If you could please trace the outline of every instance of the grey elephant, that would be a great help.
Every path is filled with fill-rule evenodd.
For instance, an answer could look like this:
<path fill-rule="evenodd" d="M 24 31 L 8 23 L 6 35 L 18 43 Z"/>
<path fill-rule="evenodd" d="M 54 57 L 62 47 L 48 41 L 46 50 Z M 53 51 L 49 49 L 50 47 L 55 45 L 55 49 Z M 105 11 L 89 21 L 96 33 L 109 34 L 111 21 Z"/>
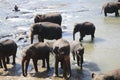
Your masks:
<path fill-rule="evenodd" d="M 58 63 L 61 62 L 61 66 L 63 69 L 63 77 L 68 78 L 67 74 L 68 76 L 69 74 L 69 78 L 71 76 L 71 72 L 70 59 L 70 45 L 68 41 L 64 39 L 60 38 L 62 39 L 58 39 L 55 43 L 54 41 L 53 47 L 53 51 L 55 55 L 55 75 L 53 76 L 58 76 Z"/>
<path fill-rule="evenodd" d="M 50 22 L 55 23 L 61 25 L 62 21 L 62 17 L 60 13 L 49 13 L 45 14 L 38 14 L 35 16 L 34 21 L 35 23 L 40 22 Z"/>
<path fill-rule="evenodd" d="M 22 70 L 23 76 L 27 76 L 27 71 L 30 59 L 32 59 L 36 73 L 37 71 L 38 73 L 37 62 L 39 59 L 42 59 L 43 63 L 42 62 L 42 67 L 45 67 L 45 60 L 47 64 L 47 70 L 48 72 L 50 68 L 49 63 L 49 57 L 51 50 L 49 47 L 50 46 L 46 43 L 40 42 L 39 43 L 35 43 L 28 46 L 27 48 L 23 49 L 22 54 Z"/>
<path fill-rule="evenodd" d="M 30 32 L 31 32 L 30 36 L 31 40 L 31 45 L 33 42 L 34 35 L 38 35 L 39 42 L 44 42 L 44 39 L 48 39 L 51 40 L 56 39 L 56 40 L 62 37 L 62 30 L 60 26 L 60 25 L 54 23 L 48 22 L 39 22 L 41 23 L 36 23 L 31 26 Z"/>
<path fill-rule="evenodd" d="M 98 74 L 92 73 L 92 80 L 120 80 L 120 69 L 117 69 L 103 73 Z"/>
<path fill-rule="evenodd" d="M 104 12 L 104 15 L 107 16 L 107 13 L 115 13 L 115 16 L 119 16 L 119 12 L 118 11 L 120 8 L 120 2 L 109 2 L 103 5 Z"/>
<path fill-rule="evenodd" d="M 81 42 L 79 41 L 72 41 L 70 44 L 70 49 L 73 56 L 73 60 L 75 60 L 75 56 L 77 60 L 77 65 L 81 67 L 82 70 L 82 66 L 84 59 L 84 55 L 83 57 L 84 53 L 84 48 Z"/>
<path fill-rule="evenodd" d="M 16 64 L 15 59 L 17 51 L 17 45 L 14 41 L 10 39 L 7 39 L 0 42 L 0 66 L 4 68 L 5 71 L 7 71 L 7 68 L 6 63 L 9 63 L 9 59 L 10 61 L 9 56 L 13 56 L 13 63 L 11 64 Z M 7 58 L 7 62 L 6 60 Z M 3 64 L 3 65 L 2 66 L 2 64 Z"/>
<path fill-rule="evenodd" d="M 78 32 L 80 32 L 80 37 L 79 41 L 83 40 L 83 37 L 85 37 L 85 35 L 91 35 L 91 38 L 93 42 L 95 30 L 95 25 L 93 23 L 89 22 L 84 22 L 82 23 L 78 23 L 74 26 L 73 33 L 73 40 L 75 40 L 75 34 Z"/>

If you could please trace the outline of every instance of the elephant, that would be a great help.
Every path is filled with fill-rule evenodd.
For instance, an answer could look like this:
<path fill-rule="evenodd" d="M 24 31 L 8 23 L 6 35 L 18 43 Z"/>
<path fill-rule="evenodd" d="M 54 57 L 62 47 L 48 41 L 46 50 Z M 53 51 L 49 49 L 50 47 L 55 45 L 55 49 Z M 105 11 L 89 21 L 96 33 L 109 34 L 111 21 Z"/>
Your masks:
<path fill-rule="evenodd" d="M 15 65 L 16 64 L 15 59 L 17 51 L 17 45 L 14 41 L 10 39 L 7 39 L 0 42 L 0 67 L 5 67 L 4 68 L 4 70 L 7 71 L 7 68 L 6 63 L 9 63 L 10 61 L 9 56 L 13 56 L 13 60 L 12 64 Z M 6 62 L 6 60 L 7 60 L 7 61 Z M 3 63 L 3 66 L 2 65 Z"/>
<path fill-rule="evenodd" d="M 45 60 L 47 64 L 47 71 L 51 70 L 50 69 L 49 61 L 49 57 L 51 50 L 52 49 L 50 49 L 48 44 L 43 42 L 38 42 L 40 43 L 35 43 L 30 45 L 24 49 L 23 48 L 22 55 L 22 70 L 23 76 L 27 76 L 27 71 L 30 59 L 32 59 L 34 66 L 36 72 L 38 72 L 37 63 L 40 58 L 43 62 L 42 65 L 42 67 L 45 67 Z"/>
<path fill-rule="evenodd" d="M 50 22 L 55 23 L 61 25 L 62 21 L 62 17 L 60 13 L 49 13 L 45 14 L 37 14 L 34 19 L 35 24 L 36 23 L 41 22 Z"/>
<path fill-rule="evenodd" d="M 84 55 L 84 48 L 82 44 L 80 41 L 73 41 L 70 43 L 70 49 L 73 56 L 73 60 L 75 60 L 75 56 L 77 60 L 77 64 L 79 66 L 80 65 L 81 69 L 82 69 L 82 64 L 83 64 L 84 58 L 83 58 L 83 55 Z M 80 64 L 79 64 L 80 63 Z"/>
<path fill-rule="evenodd" d="M 119 17 L 119 12 L 118 11 L 120 8 L 120 2 L 109 2 L 105 4 L 104 4 L 102 8 L 104 11 L 104 15 L 107 16 L 107 13 L 115 13 L 116 18 L 118 15 Z"/>
<path fill-rule="evenodd" d="M 70 78 L 71 74 L 71 70 L 70 61 L 70 45 L 68 41 L 64 39 L 60 38 L 62 39 L 58 39 L 58 40 L 54 42 L 53 47 L 53 52 L 55 55 L 55 70 L 54 74 L 55 72 L 54 76 L 58 76 L 58 63 L 61 62 L 61 67 L 63 70 L 63 77 L 68 78 L 68 74 Z"/>
<path fill-rule="evenodd" d="M 31 40 L 31 45 L 33 42 L 34 35 L 38 35 L 39 42 L 44 42 L 44 39 L 48 39 L 51 40 L 56 39 L 56 40 L 62 37 L 62 30 L 60 26 L 60 25 L 54 23 L 48 22 L 39 22 L 41 23 L 36 23 L 31 26 L 30 32 L 31 32 L 30 36 Z"/>
<path fill-rule="evenodd" d="M 92 73 L 92 80 L 120 80 L 120 69 L 117 69 L 103 73 L 98 74 Z"/>
<path fill-rule="evenodd" d="M 73 40 L 75 40 L 75 34 L 76 32 L 80 32 L 80 37 L 79 41 L 83 40 L 83 37 L 85 37 L 85 35 L 91 35 L 91 38 L 93 42 L 95 30 L 95 25 L 93 23 L 89 22 L 82 22 L 84 23 L 79 23 L 75 24 L 73 31 Z"/>

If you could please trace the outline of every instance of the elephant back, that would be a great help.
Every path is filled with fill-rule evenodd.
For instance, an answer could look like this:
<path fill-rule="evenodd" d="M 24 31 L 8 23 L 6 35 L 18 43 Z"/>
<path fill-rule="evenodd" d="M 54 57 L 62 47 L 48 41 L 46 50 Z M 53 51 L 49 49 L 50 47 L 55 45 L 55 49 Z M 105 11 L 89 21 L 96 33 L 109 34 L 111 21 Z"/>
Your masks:
<path fill-rule="evenodd" d="M 42 29 L 39 33 L 39 35 L 40 35 L 45 38 L 48 39 L 52 40 L 53 39 L 58 39 L 62 37 L 62 30 L 60 26 L 60 25 L 54 23 L 48 22 L 41 22 L 40 25 L 41 23 L 40 27 L 42 27 Z"/>
<path fill-rule="evenodd" d="M 40 22 L 50 22 L 55 23 L 61 25 L 62 19 L 62 18 L 61 14 L 57 13 L 48 13 L 46 14 L 39 14 L 35 16 L 34 21 L 35 23 Z"/>

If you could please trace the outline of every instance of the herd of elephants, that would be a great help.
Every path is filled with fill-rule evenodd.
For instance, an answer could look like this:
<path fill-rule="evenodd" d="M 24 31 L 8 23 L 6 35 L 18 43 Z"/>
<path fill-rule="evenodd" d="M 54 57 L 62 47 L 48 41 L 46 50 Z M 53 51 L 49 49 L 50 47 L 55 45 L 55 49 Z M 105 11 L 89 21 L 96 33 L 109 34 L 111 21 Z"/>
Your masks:
<path fill-rule="evenodd" d="M 80 66 L 80 67 L 82 71 L 82 65 L 84 61 L 84 48 L 81 41 L 82 41 L 86 34 L 87 35 L 91 35 L 91 41 L 94 41 L 95 27 L 94 23 L 88 22 L 79 23 L 74 26 L 73 33 L 73 41 L 70 43 L 66 40 L 62 38 L 62 29 L 61 25 L 62 21 L 62 17 L 60 13 L 48 13 L 46 14 L 40 14 L 36 15 L 34 19 L 34 23 L 30 28 L 30 36 L 31 44 L 22 50 L 22 59 L 21 63 L 22 67 L 22 72 L 23 76 L 27 76 L 27 71 L 29 64 L 30 59 L 32 59 L 34 67 L 36 72 L 38 72 L 37 63 L 37 62 L 40 58 L 42 61 L 42 67 L 46 67 L 45 63 L 46 65 L 47 63 L 47 71 L 51 70 L 50 69 L 49 61 L 49 57 L 50 53 L 51 53 L 55 54 L 54 71 L 54 76 L 59 76 L 58 71 L 58 67 L 59 61 L 61 65 L 60 66 L 63 70 L 63 77 L 68 78 L 71 76 L 71 69 L 70 58 L 70 54 L 71 52 L 73 56 L 73 60 L 77 59 L 77 65 Z M 7 39 L 0 42 L 0 67 L 7 71 L 7 66 L 6 64 L 10 62 L 9 56 L 13 56 L 13 63 L 11 64 L 16 64 L 15 59 L 17 51 L 17 46 L 16 42 L 10 39 Z M 120 69 L 116 70 L 114 70 L 110 72 L 103 74 L 94 74 L 96 73 L 91 74 L 93 80 L 120 80 Z M 115 13 L 116 18 L 118 16 L 119 16 L 120 2 L 120 0 L 117 1 L 119 2 L 109 2 L 104 5 L 103 4 L 104 15 L 107 16 L 107 13 Z M 76 41 L 75 38 L 75 34 L 78 32 L 80 32 L 80 37 L 79 41 Z M 35 43 L 34 42 L 34 35 L 38 35 L 38 38 L 39 42 Z M 50 41 L 44 42 L 44 39 L 52 40 L 55 39 L 55 41 L 53 42 L 48 42 Z M 19 11 L 16 5 L 15 7 L 15 11 Z"/>

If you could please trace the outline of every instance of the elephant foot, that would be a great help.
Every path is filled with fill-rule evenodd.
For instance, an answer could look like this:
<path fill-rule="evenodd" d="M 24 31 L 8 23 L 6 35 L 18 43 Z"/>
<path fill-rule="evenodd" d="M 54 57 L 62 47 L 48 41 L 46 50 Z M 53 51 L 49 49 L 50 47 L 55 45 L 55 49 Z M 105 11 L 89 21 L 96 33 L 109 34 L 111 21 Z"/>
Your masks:
<path fill-rule="evenodd" d="M 14 62 L 11 64 L 15 65 L 17 63 Z"/>
<path fill-rule="evenodd" d="M 55 74 L 52 76 L 57 77 L 58 77 L 58 74 Z"/>
<path fill-rule="evenodd" d="M 45 68 L 45 65 L 42 65 L 42 68 Z"/>
<path fill-rule="evenodd" d="M 28 76 L 26 75 L 28 74 L 23 74 L 24 77 Z"/>
<path fill-rule="evenodd" d="M 4 69 L 4 71 L 7 71 L 7 69 Z"/>
<path fill-rule="evenodd" d="M 82 41 L 84 39 L 79 39 L 79 41 Z"/>
<path fill-rule="evenodd" d="M 47 73 L 50 69 L 51 68 L 47 68 L 46 72 L 47 70 Z"/>

